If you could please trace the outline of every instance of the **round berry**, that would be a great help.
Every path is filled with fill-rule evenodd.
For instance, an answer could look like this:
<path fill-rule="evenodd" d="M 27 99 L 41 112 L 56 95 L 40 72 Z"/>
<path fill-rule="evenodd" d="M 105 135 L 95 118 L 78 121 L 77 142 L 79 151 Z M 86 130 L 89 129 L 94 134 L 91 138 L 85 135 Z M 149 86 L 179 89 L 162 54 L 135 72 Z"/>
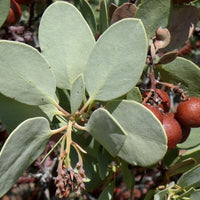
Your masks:
<path fill-rule="evenodd" d="M 188 100 L 184 101 L 183 101 L 178 105 L 176 114 L 176 118 L 183 126 L 194 127 L 200 127 L 200 98 L 194 97 L 190 97 Z"/>
<path fill-rule="evenodd" d="M 148 104 L 144 104 L 144 106 L 150 110 L 157 118 L 161 123 L 163 122 L 163 118 L 162 114 L 159 109 L 159 108 Z"/>
<path fill-rule="evenodd" d="M 178 143 L 181 140 L 182 136 L 182 132 L 181 127 L 177 120 L 173 118 L 172 117 L 167 115 L 163 115 L 163 126 L 167 136 L 168 142 L 168 150 L 173 149 Z"/>

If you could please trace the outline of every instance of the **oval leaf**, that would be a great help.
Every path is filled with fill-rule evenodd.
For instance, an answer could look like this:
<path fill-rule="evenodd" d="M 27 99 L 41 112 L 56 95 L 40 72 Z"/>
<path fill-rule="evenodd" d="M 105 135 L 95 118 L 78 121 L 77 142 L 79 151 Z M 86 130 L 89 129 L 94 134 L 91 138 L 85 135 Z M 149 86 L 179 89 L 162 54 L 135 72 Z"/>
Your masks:
<path fill-rule="evenodd" d="M 146 58 L 147 48 L 147 41 L 146 36 L 143 25 L 140 20 L 136 19 L 123 19 L 109 27 L 104 33 L 98 40 L 89 58 L 86 70 L 85 75 L 86 88 L 89 94 L 91 99 L 93 99 L 105 101 L 113 99 L 122 95 L 126 93 L 133 88 L 138 81 L 142 73 L 144 66 Z"/>
<path fill-rule="evenodd" d="M 99 200 L 112 200 L 113 198 L 112 199 L 114 190 L 115 182 L 116 181 L 113 181 L 111 182 L 105 187 L 103 191 L 100 195 L 98 199 Z"/>
<path fill-rule="evenodd" d="M 95 111 L 92 114 L 87 124 L 86 128 L 89 133 L 109 152 L 114 158 L 120 150 L 126 138 L 126 134 L 125 132 L 114 118 L 107 110 L 100 108 Z"/>
<path fill-rule="evenodd" d="M 158 119 L 153 115 L 151 111 L 150 111 L 141 104 L 134 101 L 124 100 L 122 102 L 116 101 L 110 102 L 106 107 L 124 130 L 127 134 L 127 138 L 124 143 L 118 155 L 120 157 L 124 160 L 131 164 L 135 165 L 144 166 L 149 166 L 154 164 L 163 158 L 167 150 L 167 140 L 164 129 Z"/>
<path fill-rule="evenodd" d="M 17 42 L 10 41 L 6 41 L 2 40 L 0 43 L 0 72 L 1 76 L 0 83 L 0 92 L 3 94 L 20 102 L 32 105 L 40 105 L 54 102 L 54 97 L 56 86 L 55 80 L 53 75 L 46 61 L 37 50 L 25 44 Z"/>
<path fill-rule="evenodd" d="M 72 89 L 70 95 L 71 111 L 73 113 L 75 113 L 77 111 L 83 100 L 85 92 L 85 84 L 83 79 L 83 75 L 79 75 L 81 76 L 78 76 L 75 80 L 72 85 Z"/>
<path fill-rule="evenodd" d="M 181 85 L 180 87 L 187 91 L 187 94 L 191 96 L 195 96 L 200 97 L 200 84 L 198 84 L 200 79 L 200 68 L 192 62 L 186 59 L 179 57 L 177 57 L 174 61 L 167 64 L 159 67 L 160 69 L 161 80 L 169 83 L 178 84 L 180 83 Z"/>
<path fill-rule="evenodd" d="M 0 198 L 14 185 L 17 180 L 29 166 L 43 151 L 51 135 L 50 133 L 50 129 L 48 121 L 45 118 L 40 117 L 36 118 L 32 118 L 25 121 L 18 126 L 10 135 L 3 147 L 0 154 Z"/>
<path fill-rule="evenodd" d="M 0 0 L 0 14 L 1 12 L 0 17 L 0 27 L 3 25 L 8 15 L 10 7 L 10 0 Z"/>
<path fill-rule="evenodd" d="M 41 48 L 43 54 L 54 71 L 57 83 L 57 87 L 65 89 L 71 89 L 72 83 L 76 77 L 80 74 L 84 72 L 88 57 L 94 45 L 95 41 L 93 34 L 90 29 L 87 23 L 78 10 L 78 9 L 71 4 L 66 2 L 55 2 L 48 7 L 44 13 L 41 20 L 39 30 L 39 40 Z"/>

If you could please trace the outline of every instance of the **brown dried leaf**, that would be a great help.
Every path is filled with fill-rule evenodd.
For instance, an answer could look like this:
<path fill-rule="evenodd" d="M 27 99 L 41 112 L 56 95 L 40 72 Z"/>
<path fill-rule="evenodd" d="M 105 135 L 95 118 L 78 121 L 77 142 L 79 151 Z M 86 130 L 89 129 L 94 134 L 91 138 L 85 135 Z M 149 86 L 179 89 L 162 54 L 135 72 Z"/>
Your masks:
<path fill-rule="evenodd" d="M 175 58 L 176 60 L 176 58 L 178 54 L 178 52 L 176 51 L 170 51 L 172 52 L 168 52 L 163 55 L 159 60 L 157 64 L 166 64 L 173 61 Z"/>
<path fill-rule="evenodd" d="M 166 28 L 163 29 L 162 27 L 159 27 L 156 32 L 156 38 L 154 39 L 154 43 L 156 50 L 164 48 L 168 46 L 170 42 L 171 38 L 169 30 Z"/>
<path fill-rule="evenodd" d="M 125 3 L 123 4 L 115 10 L 112 16 L 111 23 L 112 24 L 122 19 L 127 18 L 133 18 L 137 10 L 137 8 L 135 4 L 129 3 Z"/>
<path fill-rule="evenodd" d="M 194 28 L 199 20 L 199 12 L 197 8 L 193 6 L 189 5 L 190 6 L 182 6 L 174 8 L 174 9 L 170 18 L 168 28 L 170 32 L 171 36 L 171 40 L 169 45 L 165 48 L 161 50 L 164 52 L 165 52 L 173 50 L 177 48 L 181 45 L 185 43 L 191 36 L 193 32 Z"/>
<path fill-rule="evenodd" d="M 118 7 L 118 6 L 113 3 L 112 2 L 109 8 L 109 16 L 111 20 L 113 15 L 113 14 Z"/>

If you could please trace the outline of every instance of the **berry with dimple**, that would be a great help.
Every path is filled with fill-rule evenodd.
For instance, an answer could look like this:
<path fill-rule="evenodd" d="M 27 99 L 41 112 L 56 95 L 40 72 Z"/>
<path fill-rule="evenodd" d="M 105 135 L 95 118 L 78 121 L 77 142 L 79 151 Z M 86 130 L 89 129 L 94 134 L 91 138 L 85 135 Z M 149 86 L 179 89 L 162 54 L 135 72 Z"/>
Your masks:
<path fill-rule="evenodd" d="M 159 107 L 163 109 L 165 111 L 163 112 L 168 112 L 170 107 L 170 99 L 167 93 L 164 91 L 160 89 L 155 89 L 155 93 L 158 95 L 158 99 L 160 102 Z"/>
<path fill-rule="evenodd" d="M 34 2 L 34 0 L 16 0 L 16 3 L 17 1 L 20 5 L 21 4 L 25 5 L 30 4 Z"/>
<path fill-rule="evenodd" d="M 190 97 L 188 100 L 180 102 L 177 108 L 176 117 L 176 118 L 183 126 L 194 127 L 200 127 L 200 98 L 194 97 Z"/>
<path fill-rule="evenodd" d="M 162 124 L 163 121 L 163 117 L 162 114 L 159 109 L 159 108 L 148 104 L 144 104 L 144 106 L 150 110 L 159 120 Z"/>
<path fill-rule="evenodd" d="M 167 115 L 163 115 L 163 127 L 166 133 L 168 141 L 168 150 L 172 149 L 178 144 L 182 137 L 182 132 L 181 127 L 177 120 L 172 117 Z"/>
<path fill-rule="evenodd" d="M 14 25 L 20 20 L 21 16 L 22 13 L 21 8 L 18 3 L 14 0 L 11 0 L 11 3 L 9 12 L 6 20 L 3 26 L 6 27 L 13 25 Z"/>

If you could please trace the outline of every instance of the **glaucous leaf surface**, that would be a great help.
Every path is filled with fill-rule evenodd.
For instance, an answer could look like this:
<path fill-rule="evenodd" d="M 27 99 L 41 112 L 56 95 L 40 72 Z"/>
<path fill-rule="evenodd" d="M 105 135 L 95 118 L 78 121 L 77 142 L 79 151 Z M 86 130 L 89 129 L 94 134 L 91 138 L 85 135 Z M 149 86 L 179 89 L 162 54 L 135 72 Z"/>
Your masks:
<path fill-rule="evenodd" d="M 164 28 L 167 26 L 168 22 L 168 18 L 170 13 L 170 9 L 171 1 L 169 0 L 164 0 L 166 1 L 160 0 L 150 0 L 152 1 L 147 0 L 143 0 L 140 5 L 136 13 L 136 18 L 137 18 L 141 19 L 143 23 L 148 36 L 148 38 L 150 38 L 154 36 L 156 31 L 160 26 Z"/>
<path fill-rule="evenodd" d="M 200 97 L 200 84 L 198 84 L 200 79 L 200 69 L 197 65 L 190 61 L 186 59 L 181 57 L 177 57 L 173 62 L 167 63 L 169 64 L 159 66 L 161 78 L 162 81 L 166 81 L 166 82 L 175 84 L 175 85 L 180 83 L 181 84 L 180 87 L 187 91 L 187 95 L 191 96 L 195 96 Z"/>
<path fill-rule="evenodd" d="M 28 45 L 21 43 L 12 41 L 0 40 L 0 72 L 1 76 L 0 83 L 0 93 L 1 93 L 20 102 L 31 105 L 39 105 L 51 103 L 54 103 L 54 97 L 56 86 L 55 80 L 49 66 L 43 56 L 35 49 Z"/>
<path fill-rule="evenodd" d="M 92 32 L 89 27 L 89 26 L 81 14 L 76 7 L 69 3 L 65 2 L 57 1 L 49 6 L 45 11 L 43 15 L 40 23 L 39 32 L 39 40 L 42 52 L 42 53 L 47 60 L 53 71 L 57 82 L 57 87 L 64 89 L 71 89 L 72 83 L 76 77 L 80 74 L 84 72 L 88 57 L 95 43 L 95 40 Z"/>
<path fill-rule="evenodd" d="M 43 111 L 37 106 L 34 106 L 21 103 L 13 99 L 7 97 L 1 94 L 0 95 L 0 111 L 1 109 L 0 116 L 0 121 L 2 121 L 6 126 L 6 128 L 8 132 L 12 132 L 14 128 L 15 128 L 21 123 L 25 120 L 29 118 L 42 116 L 43 117 L 47 117 Z"/>
<path fill-rule="evenodd" d="M 146 34 L 141 20 L 137 19 L 124 19 L 115 23 L 111 26 L 101 35 L 96 44 L 89 58 L 86 69 L 85 76 L 86 88 L 89 94 L 91 99 L 106 101 L 119 97 L 126 93 L 133 88 L 138 81 L 142 73 L 145 64 L 147 49 L 147 43 Z"/>
<path fill-rule="evenodd" d="M 101 108 L 99 108 L 93 112 L 86 126 L 87 131 L 111 154 L 114 157 L 118 154 L 123 145 L 127 135 L 126 133 L 111 114 L 105 109 Z"/>
<path fill-rule="evenodd" d="M 0 17 L 0 27 L 3 25 L 8 15 L 10 7 L 10 0 L 0 0 L 0 14 L 1 12 Z"/>
<path fill-rule="evenodd" d="M 167 150 L 167 140 L 164 129 L 158 119 L 153 115 L 151 111 L 150 111 L 141 104 L 137 102 L 128 100 L 124 100 L 122 101 L 113 101 L 109 103 L 105 106 L 111 114 L 125 131 L 127 134 L 127 138 L 124 143 L 118 154 L 118 156 L 129 163 L 134 165 L 145 166 L 150 166 L 154 164 L 163 158 Z"/>
<path fill-rule="evenodd" d="M 83 100 L 85 92 L 85 84 L 83 79 L 83 75 L 79 75 L 74 81 L 72 85 L 72 88 L 70 94 L 71 111 L 73 113 L 75 113 L 77 111 L 81 104 Z"/>
<path fill-rule="evenodd" d="M 14 185 L 17 180 L 29 166 L 37 157 L 41 155 L 51 135 L 48 120 L 42 117 L 38 117 L 36 118 L 31 118 L 27 120 L 22 123 L 11 133 L 9 137 L 6 141 L 0 153 L 0 198 Z"/>
<path fill-rule="evenodd" d="M 138 87 L 134 87 L 134 88 L 130 90 L 127 94 L 127 100 L 132 100 L 136 101 L 140 103 L 142 103 L 142 96 L 140 91 Z"/>
<path fill-rule="evenodd" d="M 200 165 L 197 165 L 197 166 L 188 171 L 181 176 L 177 183 L 177 185 L 178 185 L 183 188 L 188 189 L 191 187 L 198 188 L 199 188 L 200 184 L 200 175 L 199 177 L 200 171 Z"/>
<path fill-rule="evenodd" d="M 192 195 L 191 193 L 191 198 L 190 196 L 191 200 L 199 200 L 200 198 L 200 189 L 196 190 Z"/>

